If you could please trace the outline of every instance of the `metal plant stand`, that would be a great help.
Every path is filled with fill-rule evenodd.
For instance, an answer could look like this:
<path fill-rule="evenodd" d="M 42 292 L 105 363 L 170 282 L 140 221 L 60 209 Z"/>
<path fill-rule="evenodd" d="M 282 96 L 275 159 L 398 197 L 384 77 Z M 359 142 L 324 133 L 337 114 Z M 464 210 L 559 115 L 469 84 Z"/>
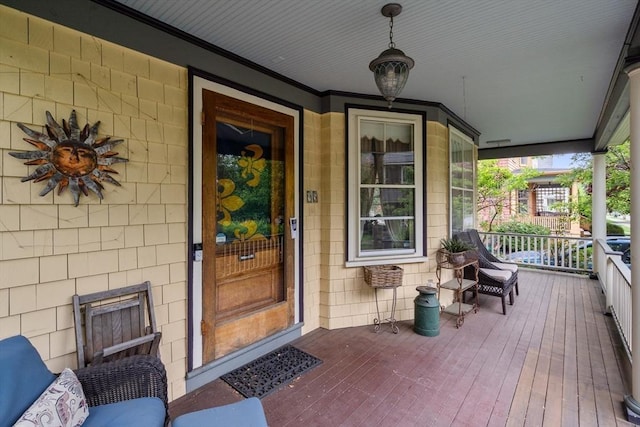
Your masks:
<path fill-rule="evenodd" d="M 370 287 L 374 288 L 376 307 L 376 311 L 377 317 L 373 319 L 374 325 L 374 332 L 380 332 L 381 324 L 385 322 L 389 323 L 394 334 L 398 334 L 399 330 L 396 324 L 395 313 L 397 301 L 397 287 L 402 285 L 403 270 L 400 266 L 386 265 L 381 265 L 377 266 L 364 266 L 364 275 L 365 281 Z M 381 318 L 378 299 L 378 289 L 392 289 L 393 293 L 390 317 L 385 319 Z"/>
<path fill-rule="evenodd" d="M 375 296 L 377 316 L 374 320 L 374 329 L 376 333 L 379 332 L 382 323 L 385 322 L 389 323 L 392 331 L 395 335 L 399 332 L 399 328 L 396 325 L 395 313 L 397 300 L 397 289 L 398 285 L 391 285 L 393 286 L 375 287 Z M 391 288 L 393 290 L 392 305 L 390 317 L 383 320 L 381 319 L 378 301 L 377 293 L 379 288 L 387 289 Z"/>
<path fill-rule="evenodd" d="M 467 313 L 473 311 L 474 313 L 478 311 L 478 278 L 479 264 L 476 253 L 472 251 L 465 252 L 458 260 L 453 259 L 449 253 L 439 250 L 436 257 L 437 263 L 436 275 L 438 282 L 438 300 L 441 301 L 440 292 L 442 288 L 452 290 L 454 295 L 453 302 L 449 305 L 441 307 L 441 312 L 450 314 L 456 316 L 456 328 L 460 328 L 463 324 Z M 475 301 L 471 304 L 464 303 L 464 292 L 471 289 L 475 295 Z M 464 269 L 469 266 L 474 269 L 475 275 L 474 280 L 464 279 Z M 453 279 L 442 282 L 442 269 L 448 269 L 453 270 Z"/>

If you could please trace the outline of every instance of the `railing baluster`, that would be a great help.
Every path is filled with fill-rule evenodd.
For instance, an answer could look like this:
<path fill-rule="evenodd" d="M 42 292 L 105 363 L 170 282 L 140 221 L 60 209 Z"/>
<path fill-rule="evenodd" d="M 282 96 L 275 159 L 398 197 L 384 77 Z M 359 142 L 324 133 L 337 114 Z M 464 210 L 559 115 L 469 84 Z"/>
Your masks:
<path fill-rule="evenodd" d="M 511 233 L 480 232 L 481 237 L 488 243 L 488 249 L 499 258 L 532 267 L 539 267 L 547 269 L 588 273 L 592 271 L 590 251 L 588 243 L 592 242 L 590 238 L 550 235 L 531 235 Z"/>

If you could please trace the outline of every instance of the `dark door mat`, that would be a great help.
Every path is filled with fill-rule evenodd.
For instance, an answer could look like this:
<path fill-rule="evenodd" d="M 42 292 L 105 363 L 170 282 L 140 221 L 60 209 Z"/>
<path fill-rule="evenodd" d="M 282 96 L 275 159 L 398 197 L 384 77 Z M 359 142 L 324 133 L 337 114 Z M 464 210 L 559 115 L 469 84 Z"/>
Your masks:
<path fill-rule="evenodd" d="M 256 397 L 261 398 L 276 390 L 277 388 L 290 382 L 298 376 L 323 362 L 319 359 L 291 345 L 286 345 L 222 376 L 221 378 L 245 397 Z"/>

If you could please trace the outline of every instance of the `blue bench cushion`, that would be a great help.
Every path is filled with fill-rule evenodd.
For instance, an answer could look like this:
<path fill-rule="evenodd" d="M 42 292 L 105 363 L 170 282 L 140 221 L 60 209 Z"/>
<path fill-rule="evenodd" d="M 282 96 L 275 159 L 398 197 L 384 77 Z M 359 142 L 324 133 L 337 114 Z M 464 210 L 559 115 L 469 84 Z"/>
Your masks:
<path fill-rule="evenodd" d="M 15 336 L 0 341 L 0 389 L 0 419 L 2 423 L 6 422 L 10 425 L 14 424 L 17 420 L 55 379 L 55 375 L 49 371 L 35 348 L 24 336 Z"/>
<path fill-rule="evenodd" d="M 257 427 L 267 427 L 267 423 L 261 401 L 257 398 L 253 397 L 241 401 L 226 405 L 207 409 L 190 413 L 177 417 L 172 423 L 172 427 L 228 426 Z"/>
<path fill-rule="evenodd" d="M 109 426 L 128 427 L 140 426 L 149 427 L 164 427 L 165 407 L 161 399 L 153 397 L 145 397 L 109 404 L 91 407 L 89 409 L 89 416 L 83 424 L 82 427 L 105 427 Z"/>

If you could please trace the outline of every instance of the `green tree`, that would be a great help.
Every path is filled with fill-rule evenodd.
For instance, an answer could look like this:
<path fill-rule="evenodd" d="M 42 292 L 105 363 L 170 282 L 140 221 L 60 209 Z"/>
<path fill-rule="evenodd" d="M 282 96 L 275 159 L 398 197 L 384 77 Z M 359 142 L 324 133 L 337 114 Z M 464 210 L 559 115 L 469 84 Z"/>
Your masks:
<path fill-rule="evenodd" d="M 606 171 L 606 204 L 607 212 L 616 212 L 622 214 L 630 214 L 630 170 L 631 166 L 630 149 L 630 140 L 620 145 L 611 147 L 605 155 Z M 570 173 L 560 178 L 559 182 L 563 185 L 569 187 L 575 182 L 579 183 L 578 201 L 569 205 L 569 209 L 575 217 L 579 217 L 589 225 L 591 221 L 592 191 L 592 155 L 588 153 L 579 153 L 572 157 L 574 167 Z"/>
<path fill-rule="evenodd" d="M 528 189 L 528 180 L 540 175 L 538 171 L 531 168 L 523 168 L 519 173 L 515 174 L 507 168 L 499 166 L 497 160 L 483 160 L 478 162 L 478 177 L 477 181 L 478 201 L 478 213 L 485 212 L 489 219 L 487 227 L 487 231 L 492 231 L 494 221 L 503 214 L 505 207 L 509 205 L 510 200 L 514 191 Z"/>

